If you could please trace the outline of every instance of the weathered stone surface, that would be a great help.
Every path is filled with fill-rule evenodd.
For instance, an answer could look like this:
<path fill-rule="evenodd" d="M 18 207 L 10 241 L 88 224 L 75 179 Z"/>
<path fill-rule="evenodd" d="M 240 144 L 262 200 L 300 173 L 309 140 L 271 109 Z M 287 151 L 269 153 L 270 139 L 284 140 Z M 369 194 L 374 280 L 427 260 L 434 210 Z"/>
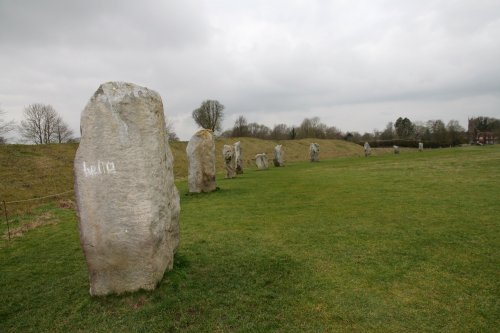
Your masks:
<path fill-rule="evenodd" d="M 234 143 L 235 158 L 236 166 L 236 173 L 239 174 L 243 174 L 243 167 L 242 154 L 242 150 L 241 145 L 239 140 L 238 142 Z"/>
<path fill-rule="evenodd" d="M 284 152 L 282 148 L 282 145 L 276 145 L 274 149 L 274 157 L 273 162 L 275 167 L 280 167 L 284 166 Z"/>
<path fill-rule="evenodd" d="M 423 143 L 421 142 L 419 142 L 418 147 L 419 151 L 422 152 L 423 150 Z"/>
<path fill-rule="evenodd" d="M 266 154 L 264 153 L 259 154 L 255 155 L 256 164 L 259 170 L 263 170 L 268 169 L 268 159 Z"/>
<path fill-rule="evenodd" d="M 319 144 L 317 143 L 311 143 L 310 146 L 310 161 L 313 162 L 318 162 L 319 160 Z"/>
<path fill-rule="evenodd" d="M 190 140 L 186 148 L 188 160 L 188 187 L 190 193 L 210 192 L 216 190 L 215 145 L 212 133 L 207 129 L 202 129 L 195 133 Z"/>
<path fill-rule="evenodd" d="M 224 165 L 226 170 L 226 174 L 225 178 L 234 178 L 236 175 L 236 167 L 235 154 L 233 146 L 229 145 L 224 145 L 223 149 Z"/>
<path fill-rule="evenodd" d="M 368 142 L 365 142 L 364 147 L 365 158 L 366 157 L 367 157 L 371 155 L 371 148 Z"/>
<path fill-rule="evenodd" d="M 76 200 L 81 242 L 89 272 L 91 295 L 103 295 L 145 289 L 154 289 L 166 270 L 173 267 L 173 257 L 179 243 L 179 195 L 175 186 L 172 168 L 173 158 L 167 141 L 162 101 L 157 92 L 133 84 L 120 82 L 109 82 L 101 85 L 89 101 L 81 115 L 81 139 L 74 162 Z"/>
<path fill-rule="evenodd" d="M 399 154 L 400 153 L 399 146 L 395 145 L 393 146 L 394 152 L 394 154 Z"/>

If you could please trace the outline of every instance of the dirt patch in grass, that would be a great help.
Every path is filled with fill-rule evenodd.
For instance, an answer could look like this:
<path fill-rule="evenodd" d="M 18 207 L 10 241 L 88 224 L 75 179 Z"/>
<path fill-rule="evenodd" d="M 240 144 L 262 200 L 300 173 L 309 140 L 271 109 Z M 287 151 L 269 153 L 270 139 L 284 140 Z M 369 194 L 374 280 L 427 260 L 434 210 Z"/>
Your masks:
<path fill-rule="evenodd" d="M 44 212 L 33 220 L 28 222 L 24 222 L 19 226 L 10 228 L 10 239 L 14 238 L 21 237 L 28 232 L 42 226 L 49 225 L 53 225 L 58 223 L 58 220 L 56 220 L 52 212 Z M 7 230 L 3 233 L 2 239 L 9 239 L 9 231 Z"/>
<path fill-rule="evenodd" d="M 70 199 L 60 199 L 58 203 L 58 207 L 64 209 L 66 209 L 75 210 L 76 206 L 74 201 Z"/>

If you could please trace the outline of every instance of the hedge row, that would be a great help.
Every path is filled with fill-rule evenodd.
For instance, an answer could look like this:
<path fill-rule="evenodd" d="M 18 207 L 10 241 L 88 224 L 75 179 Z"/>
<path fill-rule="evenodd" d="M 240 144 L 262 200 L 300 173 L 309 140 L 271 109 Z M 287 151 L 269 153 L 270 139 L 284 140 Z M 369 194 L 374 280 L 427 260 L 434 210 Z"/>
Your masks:
<path fill-rule="evenodd" d="M 392 147 L 395 145 L 401 147 L 418 148 L 419 142 L 423 142 L 424 148 L 436 148 L 448 146 L 450 144 L 445 144 L 434 141 L 405 140 L 396 139 L 394 140 L 386 140 L 368 141 L 369 145 L 373 148 L 384 147 Z M 364 145 L 364 142 L 357 143 L 362 146 Z"/>

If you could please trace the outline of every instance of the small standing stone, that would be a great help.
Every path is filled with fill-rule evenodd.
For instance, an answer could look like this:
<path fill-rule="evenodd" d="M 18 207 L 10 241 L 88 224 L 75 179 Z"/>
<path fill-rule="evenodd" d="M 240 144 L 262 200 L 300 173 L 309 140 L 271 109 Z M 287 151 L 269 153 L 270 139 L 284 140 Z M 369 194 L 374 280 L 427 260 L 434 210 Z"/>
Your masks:
<path fill-rule="evenodd" d="M 319 144 L 317 143 L 311 143 L 310 146 L 310 161 L 313 162 L 318 162 L 319 160 Z"/>
<path fill-rule="evenodd" d="M 212 133 L 207 129 L 202 129 L 195 133 L 190 140 L 186 148 L 188 160 L 188 187 L 190 193 L 210 192 L 216 190 L 216 179 L 215 156 L 215 145 Z"/>
<path fill-rule="evenodd" d="M 422 152 L 424 147 L 423 148 L 423 143 L 421 142 L 420 141 L 418 145 L 418 149 L 421 153 Z"/>
<path fill-rule="evenodd" d="M 364 149 L 365 157 L 367 157 L 371 155 L 371 148 L 368 142 L 365 142 L 364 145 Z"/>
<path fill-rule="evenodd" d="M 240 141 L 234 143 L 235 158 L 236 164 L 236 173 L 239 174 L 243 174 L 243 168 L 242 153 L 242 149 L 240 143 Z"/>
<path fill-rule="evenodd" d="M 81 140 L 74 160 L 75 190 L 81 242 L 89 273 L 91 295 L 129 292 L 141 289 L 152 290 L 162 278 L 165 270 L 173 268 L 174 255 L 179 243 L 179 218 L 180 210 L 179 195 L 174 183 L 173 160 L 166 134 L 163 107 L 159 94 L 147 88 L 124 82 L 108 82 L 100 86 L 89 101 L 81 115 Z"/>
<path fill-rule="evenodd" d="M 236 176 L 235 159 L 235 153 L 233 147 L 230 145 L 224 145 L 223 150 L 224 163 L 226 171 L 226 175 L 225 178 L 233 178 Z"/>
<path fill-rule="evenodd" d="M 275 167 L 280 167 L 284 166 L 284 153 L 282 147 L 282 145 L 276 145 L 274 149 L 274 157 L 273 162 Z"/>
<path fill-rule="evenodd" d="M 394 152 L 394 154 L 399 154 L 400 153 L 399 146 L 395 145 L 393 146 Z"/>
<path fill-rule="evenodd" d="M 259 154 L 255 155 L 256 164 L 259 170 L 263 170 L 268 169 L 268 159 L 266 154 L 264 153 Z"/>

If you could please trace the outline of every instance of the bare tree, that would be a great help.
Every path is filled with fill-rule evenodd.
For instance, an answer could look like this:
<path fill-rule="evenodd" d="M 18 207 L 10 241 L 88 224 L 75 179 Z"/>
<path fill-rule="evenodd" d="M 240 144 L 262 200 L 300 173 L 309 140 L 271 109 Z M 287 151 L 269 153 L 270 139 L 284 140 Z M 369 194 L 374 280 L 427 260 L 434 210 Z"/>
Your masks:
<path fill-rule="evenodd" d="M 198 125 L 203 128 L 212 130 L 214 133 L 221 130 L 221 125 L 223 118 L 223 111 L 225 107 L 221 103 L 216 100 L 207 100 L 202 102 L 201 106 L 193 111 L 192 114 L 193 118 Z"/>
<path fill-rule="evenodd" d="M 1 109 L 0 110 L 0 144 L 2 144 L 6 143 L 6 140 L 5 135 L 11 131 L 15 129 L 15 124 L 13 120 L 9 121 L 6 121 L 2 118 L 5 113 L 6 112 Z"/>
<path fill-rule="evenodd" d="M 38 144 L 45 144 L 59 142 L 59 143 L 68 141 L 72 137 L 72 132 L 67 125 L 57 113 L 51 105 L 36 104 L 32 104 L 24 109 L 24 120 L 22 120 L 19 129 L 21 135 L 26 141 Z"/>
<path fill-rule="evenodd" d="M 232 132 L 232 137 L 244 137 L 249 135 L 248 126 L 246 118 L 244 116 L 240 116 L 236 119 Z"/>
<path fill-rule="evenodd" d="M 328 127 L 325 132 L 325 137 L 328 139 L 339 139 L 339 140 L 343 138 L 343 134 L 341 130 L 340 130 L 334 126 L 330 126 L 332 127 Z"/>
<path fill-rule="evenodd" d="M 169 141 L 179 141 L 179 138 L 176 133 L 174 129 L 173 122 L 167 119 L 165 119 L 165 128 L 167 135 Z"/>
<path fill-rule="evenodd" d="M 271 138 L 277 140 L 284 140 L 289 138 L 290 136 L 290 128 L 285 124 L 277 124 L 276 126 L 275 124 L 271 132 Z"/>
<path fill-rule="evenodd" d="M 58 143 L 62 143 L 67 142 L 73 139 L 73 132 L 68 126 L 62 119 L 61 117 L 57 117 L 55 125 L 55 132 L 56 138 Z"/>
<path fill-rule="evenodd" d="M 266 126 L 262 124 L 260 124 L 253 122 L 255 123 L 252 123 L 248 124 L 248 136 L 263 139 L 268 139 L 271 133 L 271 129 Z"/>
<path fill-rule="evenodd" d="M 298 138 L 325 138 L 326 136 L 327 126 L 321 122 L 319 117 L 314 117 L 312 118 L 305 118 L 301 124 L 298 129 Z"/>

